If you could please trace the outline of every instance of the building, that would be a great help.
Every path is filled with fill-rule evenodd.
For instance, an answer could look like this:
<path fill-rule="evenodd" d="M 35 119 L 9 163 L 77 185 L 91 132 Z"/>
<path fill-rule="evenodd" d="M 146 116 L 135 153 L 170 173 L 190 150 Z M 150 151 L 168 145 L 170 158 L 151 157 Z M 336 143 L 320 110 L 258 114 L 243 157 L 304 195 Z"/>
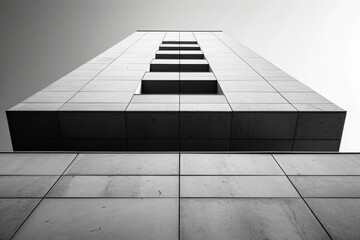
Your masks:
<path fill-rule="evenodd" d="M 139 31 L 36 94 L 7 111 L 8 119 L 14 150 L 35 152 L 0 153 L 0 239 L 140 239 L 175 240 L 206 239 L 210 240 L 261 239 L 360 239 L 360 153 L 338 153 L 346 112 L 237 42 L 218 31 Z"/>
<path fill-rule="evenodd" d="M 338 151 L 340 144 L 346 112 L 334 104 L 239 43 L 220 32 L 174 32 L 138 31 L 119 43 L 62 78 L 9 110 L 7 114 L 14 150 L 82 150 L 141 151 L 145 150 L 196 151 L 208 150 L 227 151 Z"/>

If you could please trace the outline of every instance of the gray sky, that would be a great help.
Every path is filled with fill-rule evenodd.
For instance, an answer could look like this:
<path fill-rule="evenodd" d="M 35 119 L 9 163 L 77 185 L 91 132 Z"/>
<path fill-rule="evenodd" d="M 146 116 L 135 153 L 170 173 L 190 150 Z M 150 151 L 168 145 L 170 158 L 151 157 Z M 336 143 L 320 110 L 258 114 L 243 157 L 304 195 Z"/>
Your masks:
<path fill-rule="evenodd" d="M 285 71 L 348 111 L 342 143 L 341 151 L 360 151 L 360 81 L 359 77 L 360 63 L 360 1 L 356 0 L 199 0 L 120 0 L 1 0 L 0 5 L 0 23 L 1 35 L 0 42 L 0 151 L 12 151 L 5 114 L 5 110 L 35 93 L 94 57 L 138 29 L 221 29 Z"/>

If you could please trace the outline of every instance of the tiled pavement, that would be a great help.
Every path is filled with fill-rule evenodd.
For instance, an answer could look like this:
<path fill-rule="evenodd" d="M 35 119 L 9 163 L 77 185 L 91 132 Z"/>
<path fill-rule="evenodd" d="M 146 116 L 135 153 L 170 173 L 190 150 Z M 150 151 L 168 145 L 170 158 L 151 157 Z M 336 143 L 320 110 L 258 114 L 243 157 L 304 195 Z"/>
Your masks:
<path fill-rule="evenodd" d="M 149 154 L 124 153 L 120 154 L 51 154 L 1 153 L 0 161 L 0 239 L 158 239 L 215 239 L 347 239 L 360 239 L 360 154 L 210 154 L 171 153 Z"/>

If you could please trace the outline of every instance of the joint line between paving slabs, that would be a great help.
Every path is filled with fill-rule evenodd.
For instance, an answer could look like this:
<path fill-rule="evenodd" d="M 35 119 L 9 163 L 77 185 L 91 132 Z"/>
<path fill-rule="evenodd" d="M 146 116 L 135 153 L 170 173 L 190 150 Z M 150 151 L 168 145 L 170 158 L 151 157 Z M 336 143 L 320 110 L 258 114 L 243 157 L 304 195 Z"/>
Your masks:
<path fill-rule="evenodd" d="M 179 181 L 178 184 L 178 239 L 180 240 L 180 233 L 181 235 L 180 231 L 181 227 L 180 222 L 181 215 L 180 217 L 181 205 L 180 206 L 181 197 L 180 189 L 181 173 L 181 154 L 179 151 L 178 158 L 179 156 L 178 160 L 179 164 L 178 165 L 178 169 L 179 173 L 178 171 L 179 176 L 178 181 Z"/>
<path fill-rule="evenodd" d="M 272 157 L 279 167 L 293 187 L 297 192 L 301 198 L 302 200 L 313 215 L 331 240 L 333 240 L 333 239 L 329 233 L 318 218 L 308 204 L 305 200 L 304 198 L 295 186 L 289 177 L 278 162 L 275 157 L 271 154 Z"/>
<path fill-rule="evenodd" d="M 9 240 L 13 239 L 16 234 L 21 228 L 32 214 L 37 208 L 45 198 L 48 194 L 50 192 L 60 179 L 65 173 L 68 169 L 73 163 L 77 157 L 78 155 L 78 153 L 76 153 L 74 157 L 67 167 L 65 169 L 59 176 L 58 178 L 55 182 L 44 195 L 41 199 L 36 205 L 33 209 L 20 225 L 9 239 Z"/>

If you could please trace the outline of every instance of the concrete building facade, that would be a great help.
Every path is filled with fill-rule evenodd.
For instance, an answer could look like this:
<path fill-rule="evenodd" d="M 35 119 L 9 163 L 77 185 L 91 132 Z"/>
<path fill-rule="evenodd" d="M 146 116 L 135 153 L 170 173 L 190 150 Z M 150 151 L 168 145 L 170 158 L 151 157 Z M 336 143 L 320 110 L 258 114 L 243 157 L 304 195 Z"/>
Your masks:
<path fill-rule="evenodd" d="M 14 150 L 74 150 L 147 151 L 200 151 L 204 150 L 231 151 L 338 151 L 340 144 L 346 113 L 345 111 L 236 41 L 221 32 L 138 31 L 119 43 L 29 98 L 7 111 L 8 120 Z"/>
<path fill-rule="evenodd" d="M 360 153 L 338 153 L 347 112 L 220 31 L 138 31 L 124 40 L 57 81 L 7 111 L 14 153 L 0 153 L 0 240 L 51 239 L 117 239 L 196 240 L 279 239 L 303 240 L 308 239 L 345 240 L 360 239 Z"/>

